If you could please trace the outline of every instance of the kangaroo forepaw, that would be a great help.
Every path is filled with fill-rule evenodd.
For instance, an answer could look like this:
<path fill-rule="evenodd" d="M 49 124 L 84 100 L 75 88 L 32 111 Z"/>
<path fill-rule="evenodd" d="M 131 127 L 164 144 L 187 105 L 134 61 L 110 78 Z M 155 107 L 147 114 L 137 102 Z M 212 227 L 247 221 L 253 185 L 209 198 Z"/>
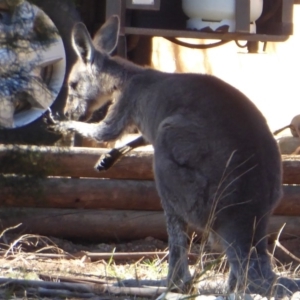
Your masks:
<path fill-rule="evenodd" d="M 54 124 L 51 124 L 47 126 L 47 130 L 53 132 L 60 134 L 66 134 L 74 132 L 76 132 L 76 128 L 74 128 L 72 121 L 59 121 Z"/>
<path fill-rule="evenodd" d="M 114 148 L 109 152 L 101 156 L 100 158 L 95 165 L 95 167 L 94 168 L 99 171 L 107 170 L 113 166 L 120 158 L 122 155 L 122 154 L 119 150 Z"/>
<path fill-rule="evenodd" d="M 55 119 L 50 108 L 48 108 L 46 112 L 43 115 L 43 121 L 48 125 L 54 125 L 58 123 L 58 120 Z"/>
<path fill-rule="evenodd" d="M 51 132 L 60 133 L 62 134 L 68 131 L 72 131 L 72 129 L 68 128 L 67 122 L 61 121 L 62 118 L 59 116 L 58 115 L 54 116 L 50 108 L 48 108 L 46 112 L 43 114 L 43 118 L 44 124 L 45 122 L 47 126 L 47 130 Z"/>

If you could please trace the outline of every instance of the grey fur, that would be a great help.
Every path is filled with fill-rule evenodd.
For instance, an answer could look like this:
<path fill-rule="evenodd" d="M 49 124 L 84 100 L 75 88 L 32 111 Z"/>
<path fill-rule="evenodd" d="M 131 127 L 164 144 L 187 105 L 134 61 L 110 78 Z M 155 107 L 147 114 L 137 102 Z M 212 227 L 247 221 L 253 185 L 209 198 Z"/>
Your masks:
<path fill-rule="evenodd" d="M 290 128 L 291 133 L 293 137 L 299 137 L 300 139 L 300 115 L 296 115 L 292 120 L 290 124 L 281 128 L 277 130 L 272 134 L 276 135 L 279 134 L 279 133 L 288 128 Z"/>
<path fill-rule="evenodd" d="M 66 107 L 66 114 L 73 119 L 86 120 L 94 110 L 100 107 L 109 99 L 115 99 L 107 115 L 102 122 L 94 124 L 75 121 L 58 122 L 51 129 L 59 132 L 72 131 L 99 141 L 109 141 L 119 138 L 131 124 L 137 126 L 144 138 L 154 146 L 154 171 L 157 188 L 165 213 L 169 238 L 169 262 L 168 285 L 185 290 L 191 279 L 187 258 L 187 226 L 191 225 L 208 230 L 219 240 L 228 257 L 230 265 L 229 291 L 239 290 L 266 295 L 271 293 L 273 285 L 278 279 L 271 267 L 270 258 L 267 252 L 267 227 L 269 216 L 281 197 L 281 161 L 277 146 L 263 116 L 247 97 L 233 87 L 213 76 L 194 74 L 171 74 L 140 67 L 121 58 L 108 56 L 113 49 L 96 49 L 102 44 L 101 40 L 115 40 L 118 35 L 118 29 L 112 30 L 111 24 L 119 23 L 115 15 L 102 27 L 92 43 L 83 24 L 76 26 L 73 33 L 74 46 L 80 58 L 69 76 L 69 96 Z M 297 283 L 286 278 L 280 278 L 277 293 L 282 294 L 286 288 L 293 292 L 299 289 Z"/>

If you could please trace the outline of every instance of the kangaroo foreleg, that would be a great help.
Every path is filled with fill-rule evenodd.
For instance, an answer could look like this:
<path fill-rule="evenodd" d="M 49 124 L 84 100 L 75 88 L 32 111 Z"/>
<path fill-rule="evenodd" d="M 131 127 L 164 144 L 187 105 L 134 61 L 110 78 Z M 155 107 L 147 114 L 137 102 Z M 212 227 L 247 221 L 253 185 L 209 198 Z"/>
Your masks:
<path fill-rule="evenodd" d="M 106 170 L 107 170 L 113 166 L 120 158 L 132 150 L 138 147 L 146 145 L 147 143 L 143 137 L 139 135 L 139 137 L 128 143 L 120 147 L 114 148 L 112 149 L 107 153 L 101 156 L 95 165 L 95 169 L 99 171 Z"/>
<path fill-rule="evenodd" d="M 101 128 L 105 133 L 105 124 L 106 123 L 102 123 L 104 126 L 101 127 L 101 123 L 87 123 L 80 122 L 74 121 L 61 121 L 55 120 L 51 113 L 50 109 L 45 115 L 45 121 L 48 125 L 48 130 L 64 134 L 68 132 L 76 132 L 86 137 L 98 140 L 102 138 L 101 132 Z M 147 143 L 143 137 L 139 135 L 139 137 L 128 143 L 120 147 L 111 149 L 109 152 L 101 156 L 95 165 L 95 169 L 99 171 L 106 170 L 110 168 L 123 156 L 132 150 L 138 147 L 146 145 Z"/>
<path fill-rule="evenodd" d="M 273 135 L 277 135 L 278 134 L 284 130 L 291 127 L 291 125 L 288 125 L 284 127 L 277 130 L 273 132 Z"/>

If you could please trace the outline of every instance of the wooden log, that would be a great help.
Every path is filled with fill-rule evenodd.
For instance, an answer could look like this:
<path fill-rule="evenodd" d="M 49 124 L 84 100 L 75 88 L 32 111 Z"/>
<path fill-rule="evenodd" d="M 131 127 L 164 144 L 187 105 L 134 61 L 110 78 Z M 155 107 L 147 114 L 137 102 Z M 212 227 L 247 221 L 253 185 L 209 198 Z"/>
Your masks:
<path fill-rule="evenodd" d="M 152 163 L 153 151 L 149 151 L 134 150 L 123 158 L 114 166 L 110 170 L 101 172 L 95 171 L 93 167 L 98 160 L 100 156 L 108 152 L 110 150 L 103 148 L 57 147 L 43 147 L 19 145 L 18 146 L 8 145 L 0 145 L 0 173 L 7 174 L 11 173 L 20 174 L 46 176 L 94 177 L 99 178 L 126 179 L 136 179 L 153 180 Z M 282 155 L 283 165 L 283 183 L 288 184 L 300 184 L 300 155 Z"/>
<path fill-rule="evenodd" d="M 280 236 L 280 239 L 287 239 L 291 238 L 300 237 L 300 217 L 298 216 L 271 216 L 271 217 L 269 222 L 268 233 L 272 238 L 274 238 L 278 235 L 279 231 L 283 228 L 282 232 Z"/>
<path fill-rule="evenodd" d="M 19 227 L 11 232 L 36 234 L 57 237 L 98 242 L 107 241 L 135 240 L 145 238 L 149 236 L 165 241 L 167 236 L 163 212 L 137 211 L 84 210 L 76 209 L 52 209 L 30 208 L 6 208 L 0 210 L 1 228 L 4 229 L 22 223 Z"/>
<path fill-rule="evenodd" d="M 86 210 L 25 208 L 0 208 L 1 230 L 20 224 L 20 226 L 9 232 L 36 234 L 55 237 L 91 241 L 95 242 L 110 241 L 118 241 L 142 239 L 150 236 L 162 240 L 167 240 L 167 235 L 164 215 L 163 212 L 137 211 Z M 270 220 L 268 232 L 274 239 L 284 224 L 286 224 L 280 236 L 283 239 L 300 236 L 300 217 L 272 216 Z M 197 235 L 201 235 L 201 231 L 197 231 Z"/>
<path fill-rule="evenodd" d="M 283 196 L 280 202 L 273 212 L 274 215 L 279 215 L 296 216 L 300 216 L 300 186 L 298 185 L 284 185 L 283 188 Z"/>
<path fill-rule="evenodd" d="M 300 155 L 282 155 L 282 159 L 283 177 L 283 183 L 286 184 L 300 184 Z"/>
<path fill-rule="evenodd" d="M 154 181 L 142 180 L 126 180 L 78 178 L 46 178 L 42 179 L 11 176 L 6 176 L 2 181 L 2 186 L 0 196 L 0 206 L 5 207 L 21 207 L 66 208 L 104 209 L 158 211 L 162 210 L 160 200 L 156 190 Z M 273 214 L 278 215 L 300 216 L 300 186 L 283 186 L 284 194 L 283 198 L 275 210 Z"/>
<path fill-rule="evenodd" d="M 76 177 L 110 178 L 115 179 L 134 179 L 153 180 L 152 163 L 153 151 L 145 150 L 134 150 L 128 154 L 109 170 L 100 172 L 96 171 L 94 167 L 100 156 L 108 152 L 110 149 L 102 148 L 61 147 L 53 147 L 51 146 L 43 147 L 19 145 L 0 145 L 0 174 L 22 174 L 43 177 L 49 176 Z"/>
<path fill-rule="evenodd" d="M 72 208 L 99 209 L 136 210 L 148 210 L 153 211 L 162 210 L 159 197 L 156 190 L 154 181 L 139 180 L 117 180 L 81 178 L 46 178 L 42 179 L 18 177 L 6 177 L 0 193 L 0 207 L 32 207 L 55 208 Z"/>

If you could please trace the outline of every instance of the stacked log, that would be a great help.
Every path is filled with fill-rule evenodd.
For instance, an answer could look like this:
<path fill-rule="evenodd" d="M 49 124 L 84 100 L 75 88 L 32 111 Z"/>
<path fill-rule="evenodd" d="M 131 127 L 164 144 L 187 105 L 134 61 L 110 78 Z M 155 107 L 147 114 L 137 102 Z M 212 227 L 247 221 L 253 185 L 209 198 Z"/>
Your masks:
<path fill-rule="evenodd" d="M 108 171 L 98 172 L 92 168 L 99 158 L 109 150 L 101 148 L 68 148 L 1 145 L 0 150 L 0 217 L 2 229 L 21 224 L 16 231 L 76 239 L 83 239 L 96 241 L 109 240 L 123 240 L 144 238 L 148 236 L 165 240 L 167 237 L 162 209 L 155 187 L 152 169 L 153 151 L 134 150 L 127 155 Z M 269 229 L 270 234 L 276 235 L 282 226 L 286 224 L 281 237 L 299 236 L 300 224 L 300 160 L 299 156 L 283 156 L 283 184 L 284 196 L 271 218 Z"/>

